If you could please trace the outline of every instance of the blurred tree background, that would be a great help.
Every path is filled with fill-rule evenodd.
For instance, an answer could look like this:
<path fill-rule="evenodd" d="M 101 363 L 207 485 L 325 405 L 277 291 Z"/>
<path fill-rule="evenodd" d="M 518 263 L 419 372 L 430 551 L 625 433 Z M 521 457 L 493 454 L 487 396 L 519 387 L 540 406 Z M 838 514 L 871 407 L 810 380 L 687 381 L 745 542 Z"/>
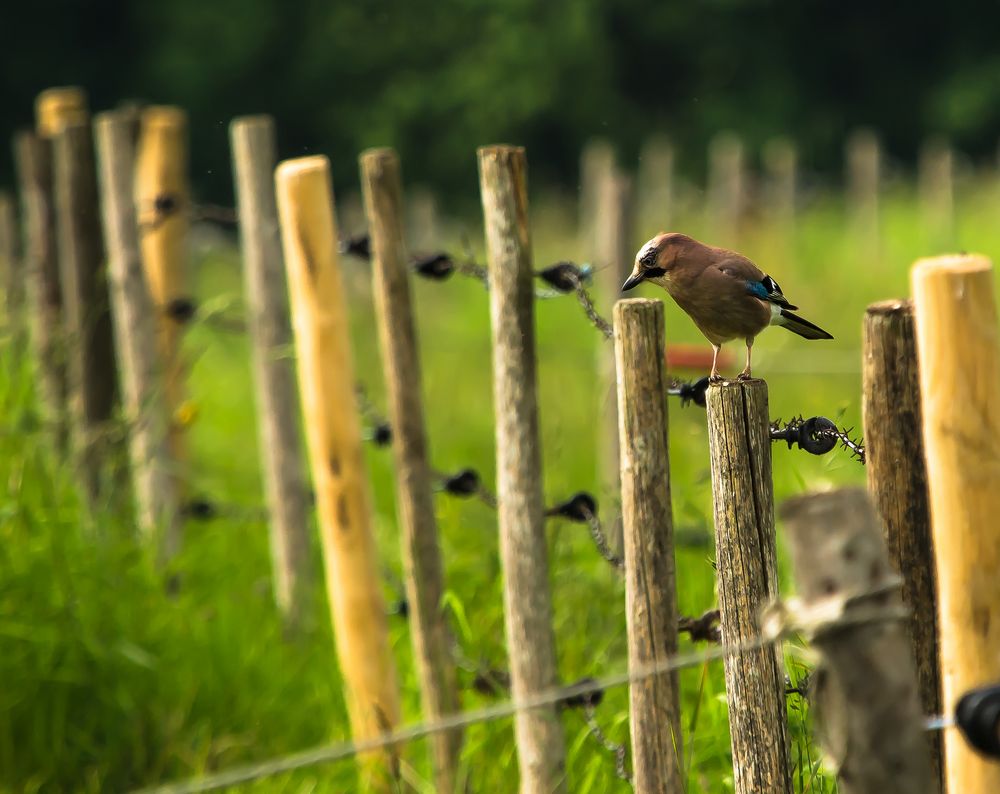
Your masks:
<path fill-rule="evenodd" d="M 235 114 L 270 112 L 278 118 L 283 156 L 321 150 L 332 155 L 338 184 L 355 184 L 355 155 L 367 145 L 388 144 L 400 149 L 409 179 L 474 196 L 475 146 L 500 140 L 525 144 L 530 152 L 533 184 L 575 185 L 580 145 L 595 134 L 608 137 L 629 158 L 651 132 L 667 133 L 679 147 L 681 171 L 700 179 L 707 139 L 719 129 L 733 129 L 756 151 L 763 141 L 779 132 L 797 140 L 805 168 L 839 178 L 845 133 L 862 124 L 880 132 L 889 155 L 909 161 L 928 134 L 947 133 L 959 149 L 981 160 L 995 157 L 1000 120 L 1000 51 L 994 42 L 1000 7 L 996 2 L 932 3 L 847 2 L 830 0 L 705 0 L 655 3 L 636 0 L 432 0 L 342 0 L 331 2 L 266 0 L 172 0 L 153 4 L 117 0 L 5 3 L 0 24 L 6 34 L 0 52 L 0 131 L 8 141 L 16 127 L 31 123 L 33 98 L 51 85 L 78 84 L 88 89 L 95 110 L 129 99 L 183 105 L 191 114 L 193 177 L 203 199 L 225 201 L 231 192 L 226 125 Z M 9 158 L 0 158 L 0 181 L 11 182 Z"/>

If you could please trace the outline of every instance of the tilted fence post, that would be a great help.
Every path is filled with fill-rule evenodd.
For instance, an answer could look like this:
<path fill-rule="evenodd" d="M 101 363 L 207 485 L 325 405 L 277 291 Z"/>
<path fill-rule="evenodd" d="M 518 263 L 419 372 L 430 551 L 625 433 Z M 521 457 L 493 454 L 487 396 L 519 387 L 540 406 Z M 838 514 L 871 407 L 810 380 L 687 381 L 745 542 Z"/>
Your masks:
<path fill-rule="evenodd" d="M 286 274 L 280 239 L 273 173 L 277 160 L 274 121 L 269 115 L 234 119 L 230 129 L 248 318 L 257 400 L 258 433 L 268 511 L 274 597 L 290 627 L 299 624 L 307 603 L 310 578 L 310 500 L 300 433 L 299 401 L 293 359 L 286 354 L 292 343 Z"/>
<path fill-rule="evenodd" d="M 518 700 L 558 683 L 542 493 L 541 455 L 538 426 L 533 277 L 529 228 L 525 153 L 518 147 L 494 146 L 481 148 L 478 153 L 481 190 L 489 266 L 489 285 L 493 349 L 494 407 L 496 414 L 496 466 L 500 547 L 503 570 L 505 626 L 513 695 Z M 554 706 L 518 712 L 515 725 L 522 794 L 565 791 L 565 750 L 562 724 Z"/>
<path fill-rule="evenodd" d="M 328 594 L 340 666 L 345 682 L 345 694 L 354 739 L 372 738 L 396 728 L 400 718 L 399 692 L 389 641 L 386 611 L 380 583 L 367 472 L 364 465 L 360 422 L 349 339 L 347 302 L 340 267 L 330 166 L 327 157 L 313 156 L 284 161 L 275 169 L 276 191 L 297 355 L 298 376 L 322 541 Z M 399 748 L 391 747 L 362 756 L 362 790 L 392 791 L 398 774 Z"/>
<path fill-rule="evenodd" d="M 383 368 L 389 399 L 392 441 L 396 464 L 397 510 L 400 521 L 407 597 L 410 611 L 410 626 L 425 718 L 431 721 L 460 710 L 451 635 L 442 610 L 444 574 L 434 506 L 423 409 L 422 384 L 403 233 L 401 181 L 399 159 L 392 149 L 374 149 L 363 153 L 360 159 L 362 189 L 371 239 L 374 285 Z M 429 737 L 433 748 L 436 790 L 443 792 L 455 792 L 462 733 L 452 729 Z"/>

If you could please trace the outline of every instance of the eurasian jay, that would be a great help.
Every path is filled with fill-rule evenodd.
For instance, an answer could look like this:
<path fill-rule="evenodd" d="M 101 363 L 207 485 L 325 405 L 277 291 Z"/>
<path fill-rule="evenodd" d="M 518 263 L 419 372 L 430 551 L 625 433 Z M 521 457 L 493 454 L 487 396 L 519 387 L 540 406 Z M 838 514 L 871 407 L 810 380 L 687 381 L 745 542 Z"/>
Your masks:
<path fill-rule="evenodd" d="M 710 381 L 722 380 L 717 371 L 718 354 L 723 342 L 742 337 L 746 344 L 746 364 L 738 379 L 751 378 L 751 351 L 754 338 L 769 325 L 780 325 L 807 339 L 833 339 L 831 334 L 791 312 L 798 307 L 788 303 L 776 281 L 764 273 L 745 256 L 723 248 L 708 246 L 682 233 L 661 233 L 645 244 L 638 252 L 632 273 L 621 288 L 626 292 L 645 280 L 663 287 L 712 344 L 714 352 Z"/>

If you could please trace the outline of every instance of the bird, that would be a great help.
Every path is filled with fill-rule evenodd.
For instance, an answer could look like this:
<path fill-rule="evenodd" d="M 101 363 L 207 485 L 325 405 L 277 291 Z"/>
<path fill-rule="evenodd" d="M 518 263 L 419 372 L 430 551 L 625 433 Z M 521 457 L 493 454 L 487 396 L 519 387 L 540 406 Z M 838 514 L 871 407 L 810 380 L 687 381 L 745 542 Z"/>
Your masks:
<path fill-rule="evenodd" d="M 751 351 L 755 337 L 769 325 L 780 325 L 807 339 L 832 339 L 833 335 L 792 312 L 798 308 L 787 300 L 776 281 L 762 271 L 748 258 L 734 251 L 707 245 L 683 233 L 659 233 L 642 246 L 636 256 L 633 270 L 621 288 L 623 293 L 644 282 L 650 282 L 664 288 L 711 343 L 714 351 L 710 382 L 722 381 L 717 369 L 718 354 L 723 343 L 738 338 L 745 339 L 747 363 L 737 379 L 751 379 Z"/>

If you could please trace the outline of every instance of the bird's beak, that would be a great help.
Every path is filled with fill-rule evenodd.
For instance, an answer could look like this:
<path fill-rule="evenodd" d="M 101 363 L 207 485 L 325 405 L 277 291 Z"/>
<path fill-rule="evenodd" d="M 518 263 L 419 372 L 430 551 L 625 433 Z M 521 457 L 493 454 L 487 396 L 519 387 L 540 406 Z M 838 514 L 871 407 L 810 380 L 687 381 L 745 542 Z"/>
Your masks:
<path fill-rule="evenodd" d="M 644 273 L 637 268 L 636 268 L 624 283 L 621 288 L 621 292 L 629 291 L 640 283 L 645 279 Z"/>

